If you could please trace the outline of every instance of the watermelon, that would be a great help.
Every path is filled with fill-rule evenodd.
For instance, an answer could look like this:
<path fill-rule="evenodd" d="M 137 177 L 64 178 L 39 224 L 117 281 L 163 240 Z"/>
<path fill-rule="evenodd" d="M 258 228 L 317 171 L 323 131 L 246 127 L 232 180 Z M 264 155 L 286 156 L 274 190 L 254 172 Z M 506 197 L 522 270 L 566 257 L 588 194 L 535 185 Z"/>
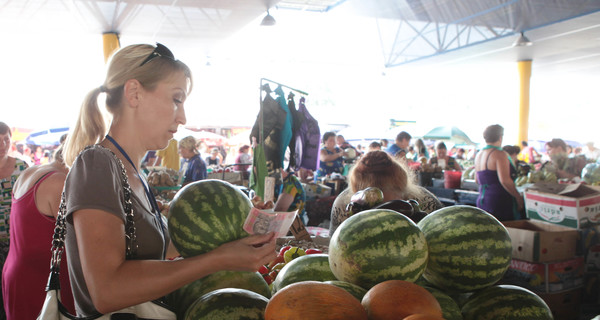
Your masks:
<path fill-rule="evenodd" d="M 222 244 L 248 236 L 247 232 L 243 230 L 243 225 L 252 205 L 247 196 L 241 191 L 230 183 L 219 180 L 202 180 L 187 185 L 176 194 L 170 205 L 168 217 L 168 230 L 172 241 L 179 253 L 184 257 L 189 257 L 199 255 L 211 251 Z"/>
<path fill-rule="evenodd" d="M 422 286 L 427 290 L 434 296 L 440 305 L 442 309 L 442 315 L 445 320 L 462 320 L 463 318 L 461 313 L 461 309 L 458 305 L 456 301 L 448 295 L 442 291 L 432 287 Z"/>
<path fill-rule="evenodd" d="M 200 297 L 190 306 L 185 315 L 185 320 L 217 319 L 240 320 L 251 320 L 253 319 L 260 320 L 264 319 L 264 313 L 269 300 L 261 295 L 251 291 L 243 289 L 238 289 L 228 288 L 226 289 L 219 289 L 208 293 Z"/>
<path fill-rule="evenodd" d="M 245 289 L 262 295 L 267 298 L 271 297 L 270 289 L 263 277 L 257 272 L 233 271 L 219 271 L 197 280 L 184 286 L 177 290 L 167 295 L 166 300 L 167 304 L 173 307 L 179 319 L 183 319 L 185 313 L 192 303 L 203 295 L 218 289 L 231 288 Z"/>
<path fill-rule="evenodd" d="M 424 233 L 429 247 L 429 261 L 423 274 L 424 278 L 435 286 L 442 289 L 446 292 L 468 292 L 478 290 L 492 285 L 502 278 L 509 266 L 512 256 L 512 246 L 510 237 L 505 227 L 495 217 L 481 209 L 475 207 L 462 205 L 456 205 L 437 210 L 431 213 L 417 224 Z"/>
<path fill-rule="evenodd" d="M 329 261 L 333 274 L 340 280 L 350 282 L 368 290 L 378 283 L 389 280 L 403 280 L 413 282 L 417 280 L 423 272 L 427 263 L 428 255 L 427 243 L 423 233 L 412 220 L 402 214 L 392 210 L 384 209 L 371 209 L 356 214 L 345 220 L 332 235 L 329 247 Z"/>
<path fill-rule="evenodd" d="M 301 256 L 285 264 L 285 265 L 279 272 L 275 280 L 272 284 L 272 292 L 274 293 L 290 284 L 305 281 L 320 281 L 337 280 L 335 276 L 331 271 L 327 254 L 313 254 Z"/>
<path fill-rule="evenodd" d="M 461 309 L 462 313 L 465 320 L 484 320 L 489 319 L 500 320 L 504 319 L 509 320 L 517 320 L 521 319 L 534 320 L 549 320 L 553 319 L 551 311 L 547 304 L 538 296 L 534 293 L 522 287 L 511 285 L 496 285 L 484 289 L 473 294 Z"/>
<path fill-rule="evenodd" d="M 366 294 L 367 290 L 354 284 L 348 282 L 336 280 L 331 280 L 333 281 L 324 281 L 324 283 L 331 284 L 341 288 L 345 290 L 361 301 L 365 294 Z"/>

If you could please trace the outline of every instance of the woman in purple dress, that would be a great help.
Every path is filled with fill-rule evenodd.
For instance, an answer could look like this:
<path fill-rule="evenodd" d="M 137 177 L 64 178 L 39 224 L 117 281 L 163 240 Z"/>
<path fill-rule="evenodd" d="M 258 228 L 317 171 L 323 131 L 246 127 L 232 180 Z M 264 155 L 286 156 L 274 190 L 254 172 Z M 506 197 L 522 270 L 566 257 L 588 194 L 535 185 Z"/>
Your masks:
<path fill-rule="evenodd" d="M 510 163 L 509 155 L 501 149 L 504 129 L 499 125 L 491 125 L 485 129 L 483 136 L 487 144 L 477 155 L 475 160 L 476 180 L 479 185 L 479 195 L 476 203 L 478 207 L 493 215 L 500 221 L 517 220 L 521 218 L 520 212 L 523 208 L 523 198 L 517 190 L 511 176 L 511 170 L 515 170 Z"/>

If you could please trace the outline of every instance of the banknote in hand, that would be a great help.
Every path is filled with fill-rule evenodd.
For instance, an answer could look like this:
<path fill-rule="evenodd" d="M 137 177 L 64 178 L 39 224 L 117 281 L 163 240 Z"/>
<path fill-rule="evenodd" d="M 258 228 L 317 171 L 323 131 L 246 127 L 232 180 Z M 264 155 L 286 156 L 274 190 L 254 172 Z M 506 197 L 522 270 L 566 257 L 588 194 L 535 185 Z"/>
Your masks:
<path fill-rule="evenodd" d="M 271 210 L 263 210 L 253 207 L 250 212 L 244 224 L 243 229 L 250 234 L 265 234 L 271 232 L 275 232 L 277 238 L 287 235 L 290 227 L 298 211 L 284 212 L 275 212 Z"/>

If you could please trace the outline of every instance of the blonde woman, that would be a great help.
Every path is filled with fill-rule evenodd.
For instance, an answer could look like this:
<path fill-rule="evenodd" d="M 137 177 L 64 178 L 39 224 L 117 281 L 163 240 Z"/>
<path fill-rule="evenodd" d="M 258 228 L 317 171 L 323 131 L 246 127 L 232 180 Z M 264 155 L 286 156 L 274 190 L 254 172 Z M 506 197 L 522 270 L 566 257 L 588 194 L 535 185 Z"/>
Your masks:
<path fill-rule="evenodd" d="M 180 156 L 183 158 L 183 163 L 181 167 L 181 172 L 183 175 L 182 185 L 186 185 L 192 182 L 202 180 L 207 178 L 207 168 L 206 164 L 200 155 L 197 148 L 196 139 L 192 136 L 188 136 L 179 141 L 178 148 Z"/>
<path fill-rule="evenodd" d="M 174 261 L 164 260 L 170 241 L 153 198 L 138 167 L 146 151 L 164 149 L 179 127 L 186 122 L 184 105 L 192 86 L 191 72 L 185 64 L 175 59 L 171 51 L 164 46 L 158 45 L 132 45 L 121 49 L 113 57 L 103 84 L 89 92 L 83 103 L 77 123 L 67 142 L 65 156 L 66 163 L 71 166 L 65 185 L 67 204 L 67 228 L 66 247 L 70 277 L 78 316 L 86 316 L 114 311 L 161 297 L 190 282 L 220 270 L 237 270 L 256 271 L 259 267 L 275 258 L 275 240 L 272 234 L 253 236 L 225 244 L 206 254 Z M 123 191 L 120 166 L 113 154 L 123 163 L 133 193 L 131 197 L 138 245 L 136 260 L 126 260 L 125 214 L 122 203 Z M 108 131 L 97 101 L 101 92 L 106 99 L 106 107 L 113 116 Z"/>

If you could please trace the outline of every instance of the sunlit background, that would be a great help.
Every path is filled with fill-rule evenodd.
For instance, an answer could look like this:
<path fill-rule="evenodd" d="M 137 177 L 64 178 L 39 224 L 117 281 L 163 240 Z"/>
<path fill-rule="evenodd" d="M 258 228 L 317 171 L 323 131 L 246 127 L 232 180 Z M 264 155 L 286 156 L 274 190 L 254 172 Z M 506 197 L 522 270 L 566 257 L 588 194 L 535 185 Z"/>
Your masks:
<path fill-rule="evenodd" d="M 350 17 L 332 11 L 326 14 L 273 9 L 271 13 L 277 18 L 277 25 L 270 27 L 259 27 L 261 16 L 227 39 L 223 39 L 209 51 L 192 39 L 162 39 L 158 37 L 131 37 L 123 33 L 120 38 L 121 45 L 161 42 L 171 48 L 177 58 L 187 63 L 192 69 L 195 80 L 194 90 L 186 105 L 188 126 L 252 126 L 259 111 L 259 87 L 261 78 L 267 78 L 307 92 L 307 108 L 319 122 L 322 132 L 337 125 L 359 126 L 366 131 L 389 127 L 390 119 L 416 121 L 419 135 L 438 125 L 453 125 L 462 129 L 476 142 L 482 142 L 482 131 L 487 125 L 498 123 L 505 127 L 505 143 L 517 143 L 519 102 L 519 76 L 516 62 L 506 63 L 464 61 L 460 64 L 423 66 L 404 65 L 385 69 L 380 36 L 373 19 Z M 3 45 L 0 54 L 2 118 L 9 126 L 39 130 L 53 127 L 70 126 L 76 117 L 82 99 L 89 90 L 102 84 L 105 70 L 101 34 L 91 35 L 83 29 L 63 34 L 51 27 L 53 21 L 46 21 L 48 29 L 33 29 L 24 24 L 0 32 Z M 531 83 L 529 139 L 548 140 L 555 137 L 582 142 L 593 141 L 600 146 L 600 137 L 597 130 L 599 75 L 550 73 L 538 75 L 533 72 Z M 65 17 L 53 19 L 75 19 Z"/>

